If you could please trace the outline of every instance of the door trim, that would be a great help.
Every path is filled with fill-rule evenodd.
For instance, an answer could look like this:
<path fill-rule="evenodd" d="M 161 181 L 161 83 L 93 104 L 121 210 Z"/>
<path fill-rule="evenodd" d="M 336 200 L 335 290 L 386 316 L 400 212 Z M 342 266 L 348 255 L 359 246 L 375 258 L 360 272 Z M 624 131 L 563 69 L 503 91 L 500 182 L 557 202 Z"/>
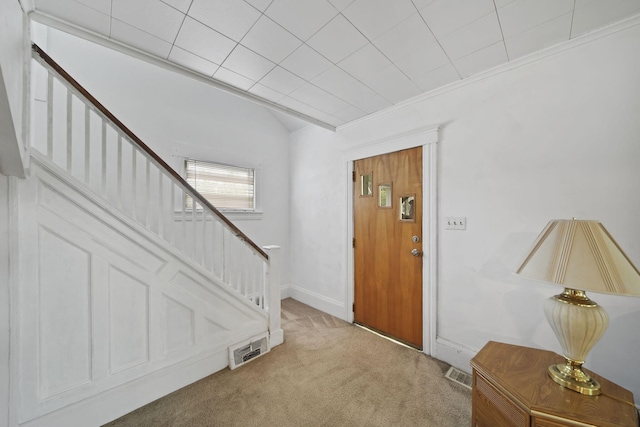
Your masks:
<path fill-rule="evenodd" d="M 346 165 L 347 225 L 346 245 L 347 249 L 347 269 L 345 318 L 352 323 L 354 318 L 353 308 L 354 298 L 354 256 L 352 248 L 352 241 L 354 233 L 353 216 L 353 186 L 352 175 L 354 168 L 352 163 L 356 160 L 421 146 L 423 147 L 422 165 L 423 169 L 423 241 L 425 234 L 428 238 L 423 247 L 423 352 L 435 357 L 437 330 L 437 282 L 438 278 L 437 265 L 438 222 L 437 211 L 437 159 L 437 147 L 439 126 L 421 128 L 413 131 L 374 141 L 343 150 L 344 160 Z"/>

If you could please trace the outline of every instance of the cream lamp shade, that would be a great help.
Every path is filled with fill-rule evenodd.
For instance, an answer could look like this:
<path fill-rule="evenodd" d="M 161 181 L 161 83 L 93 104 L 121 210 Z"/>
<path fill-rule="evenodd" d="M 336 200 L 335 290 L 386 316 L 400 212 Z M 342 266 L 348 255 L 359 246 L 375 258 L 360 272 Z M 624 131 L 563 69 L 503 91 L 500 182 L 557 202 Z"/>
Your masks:
<path fill-rule="evenodd" d="M 587 297 L 585 291 L 632 296 L 640 296 L 640 273 L 600 222 L 593 220 L 572 220 L 551 220 L 535 241 L 526 258 L 516 270 L 518 275 L 564 287 L 563 293 L 549 298 L 544 305 L 545 315 L 563 349 L 566 363 L 549 367 L 549 374 L 554 381 L 568 388 L 586 395 L 599 395 L 600 389 L 599 383 L 581 369 L 588 353 L 602 336 L 608 325 L 608 316 L 604 309 Z"/>

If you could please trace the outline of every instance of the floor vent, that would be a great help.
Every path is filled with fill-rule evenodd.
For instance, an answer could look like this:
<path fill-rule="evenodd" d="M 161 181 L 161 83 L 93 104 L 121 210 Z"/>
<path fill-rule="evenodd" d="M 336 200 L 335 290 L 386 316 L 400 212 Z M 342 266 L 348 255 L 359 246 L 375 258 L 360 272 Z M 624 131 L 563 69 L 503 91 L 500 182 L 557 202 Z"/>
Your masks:
<path fill-rule="evenodd" d="M 472 389 L 472 377 L 471 375 L 457 369 L 451 366 L 445 375 L 445 377 L 469 389 Z"/>
<path fill-rule="evenodd" d="M 253 359 L 269 351 L 269 343 L 266 335 L 257 337 L 250 340 L 235 344 L 234 346 L 229 347 L 229 366 L 232 370 Z"/>

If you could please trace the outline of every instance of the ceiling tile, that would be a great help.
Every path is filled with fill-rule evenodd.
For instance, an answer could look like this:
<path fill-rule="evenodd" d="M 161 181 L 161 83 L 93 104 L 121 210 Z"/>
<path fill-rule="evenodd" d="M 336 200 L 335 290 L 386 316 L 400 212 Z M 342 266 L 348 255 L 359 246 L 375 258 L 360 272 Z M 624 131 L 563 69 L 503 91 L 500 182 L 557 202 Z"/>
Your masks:
<path fill-rule="evenodd" d="M 344 121 L 345 122 L 349 122 L 365 116 L 366 113 L 352 106 L 345 107 L 346 108 L 336 112 L 332 115 Z"/>
<path fill-rule="evenodd" d="M 194 0 L 189 10 L 188 15 L 228 37 L 236 41 L 240 41 L 261 16 L 260 12 L 244 1 L 232 0 Z"/>
<path fill-rule="evenodd" d="M 274 63 L 257 54 L 241 45 L 237 45 L 236 47 L 221 65 L 229 70 L 233 71 L 254 81 L 258 81 L 262 78 L 275 67 Z"/>
<path fill-rule="evenodd" d="M 472 53 L 464 57 L 458 59 L 454 61 L 454 65 L 462 77 L 465 78 L 503 63 L 507 62 L 507 56 L 505 50 L 504 43 L 501 41 Z"/>
<path fill-rule="evenodd" d="M 438 43 L 433 43 L 413 53 L 402 58 L 395 62 L 396 66 L 406 74 L 409 78 L 413 78 L 440 67 L 450 62 L 449 59 L 441 47 Z"/>
<path fill-rule="evenodd" d="M 493 11 L 495 12 L 495 8 L 492 0 L 437 0 L 424 8 L 420 9 L 420 13 L 423 17 L 431 30 L 437 38 L 441 38 L 462 28 Z"/>
<path fill-rule="evenodd" d="M 187 16 L 175 41 L 175 45 L 217 64 L 221 64 L 237 44 L 230 39 L 188 16 Z"/>
<path fill-rule="evenodd" d="M 110 34 L 110 16 L 99 11 L 91 7 L 83 5 L 71 0 L 36 0 L 35 3 L 36 10 L 42 11 L 67 21 L 108 37 Z"/>
<path fill-rule="evenodd" d="M 241 43 L 245 46 L 257 53 L 276 63 L 280 62 L 284 59 L 303 43 L 301 41 L 266 16 L 262 16 L 256 23 L 242 40 Z"/>
<path fill-rule="evenodd" d="M 183 66 L 204 75 L 211 77 L 219 67 L 218 65 L 211 62 L 192 53 L 175 46 L 173 46 L 168 58 L 170 61 Z"/>
<path fill-rule="evenodd" d="M 296 99 L 288 97 L 284 97 L 277 103 L 285 107 L 301 113 L 315 118 L 319 120 L 327 122 L 331 124 L 330 121 L 336 121 L 337 119 L 332 117 L 328 114 L 323 112 Z"/>
<path fill-rule="evenodd" d="M 118 20 L 112 18 L 111 31 L 111 38 L 159 57 L 163 58 L 167 58 L 171 49 L 172 45 L 165 41 Z"/>
<path fill-rule="evenodd" d="M 349 56 L 339 63 L 339 67 L 346 71 L 357 79 L 361 80 L 392 64 L 376 47 L 369 43 L 359 50 Z"/>
<path fill-rule="evenodd" d="M 296 99 L 322 111 L 330 114 L 348 107 L 349 104 L 342 100 L 317 87 L 317 86 L 307 83 L 289 94 L 289 97 Z"/>
<path fill-rule="evenodd" d="M 509 38 L 504 39 L 510 61 L 514 59 L 563 41 L 567 41 L 569 38 L 573 13 L 569 12 L 559 17 Z"/>
<path fill-rule="evenodd" d="M 496 13 L 492 12 L 440 40 L 441 44 L 449 58 L 456 59 L 470 54 L 502 40 L 502 35 Z"/>
<path fill-rule="evenodd" d="M 340 12 L 350 5 L 355 0 L 329 0 L 330 3 Z"/>
<path fill-rule="evenodd" d="M 391 60 L 395 61 L 436 42 L 435 38 L 425 23 L 420 14 L 415 13 L 395 27 L 386 32 L 372 42 Z"/>
<path fill-rule="evenodd" d="M 312 82 L 323 89 L 362 110 L 367 113 L 371 113 L 382 109 L 392 105 L 392 104 L 340 68 L 335 66 L 315 78 Z"/>
<path fill-rule="evenodd" d="M 494 0 L 497 9 L 505 6 L 517 0 Z"/>
<path fill-rule="evenodd" d="M 193 0 L 160 0 L 164 3 L 165 3 L 186 14 Z M 111 0 L 106 0 L 109 1 Z"/>
<path fill-rule="evenodd" d="M 424 91 L 427 92 L 452 82 L 460 80 L 460 76 L 452 64 L 448 62 L 448 64 L 426 73 L 412 80 Z"/>
<path fill-rule="evenodd" d="M 417 9 L 419 10 L 429 5 L 435 1 L 436 0 L 412 0 L 412 1 Z"/>
<path fill-rule="evenodd" d="M 377 93 L 394 104 L 415 96 L 422 91 L 410 80 L 394 65 L 390 65 L 366 78 L 362 81 Z"/>
<path fill-rule="evenodd" d="M 264 12 L 273 1 L 274 0 L 245 0 L 246 2 L 250 4 L 257 9 L 262 12 Z"/>
<path fill-rule="evenodd" d="M 259 83 L 257 83 L 247 91 L 257 96 L 273 102 L 276 102 L 284 97 L 285 95 Z"/>
<path fill-rule="evenodd" d="M 551 20 L 567 13 L 573 11 L 574 0 L 536 0 L 534 3 L 529 0 L 517 0 L 499 9 L 498 14 L 504 37 L 508 38 Z"/>
<path fill-rule="evenodd" d="M 366 36 L 371 41 L 406 19 L 417 11 L 411 0 L 355 0 L 352 4 L 342 11 L 342 14 Z"/>
<path fill-rule="evenodd" d="M 118 20 L 168 42 L 173 43 L 182 23 L 184 19 L 184 14 L 166 4 L 156 0 L 138 0 L 134 1 L 126 0 L 113 0 L 112 7 L 112 17 Z"/>
<path fill-rule="evenodd" d="M 111 15 L 111 0 L 75 0 L 79 3 L 87 6 L 99 12 L 107 15 Z"/>
<path fill-rule="evenodd" d="M 303 44 L 283 61 L 279 65 L 306 80 L 310 80 L 330 68 L 333 64 L 317 52 L 305 44 Z"/>
<path fill-rule="evenodd" d="M 220 67 L 216 72 L 213 77 L 216 79 L 229 84 L 242 90 L 247 90 L 255 84 L 255 81 L 254 81 L 234 72 L 223 67 Z"/>
<path fill-rule="evenodd" d="M 269 88 L 286 95 L 290 93 L 305 83 L 303 79 L 282 68 L 277 66 L 263 78 L 261 79 L 259 83 Z"/>
<path fill-rule="evenodd" d="M 342 15 L 338 15 L 330 22 L 307 41 L 307 44 L 334 63 L 338 62 L 368 43 L 367 39 L 348 21 Z"/>
<path fill-rule="evenodd" d="M 264 13 L 276 22 L 286 28 L 301 40 L 305 41 L 337 15 L 338 11 L 326 0 L 275 0 Z"/>
<path fill-rule="evenodd" d="M 580 35 L 611 23 L 615 21 L 632 15 L 640 12 L 640 1 L 636 0 L 609 0 L 605 1 L 577 2 L 574 14 L 571 37 L 573 38 Z"/>

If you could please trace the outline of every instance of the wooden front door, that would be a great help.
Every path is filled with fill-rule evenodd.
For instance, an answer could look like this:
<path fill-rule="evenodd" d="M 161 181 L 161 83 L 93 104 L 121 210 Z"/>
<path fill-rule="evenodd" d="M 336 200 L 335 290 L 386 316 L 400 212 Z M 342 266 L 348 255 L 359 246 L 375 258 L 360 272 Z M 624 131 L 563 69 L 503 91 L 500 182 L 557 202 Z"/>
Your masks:
<path fill-rule="evenodd" d="M 422 299 L 422 147 L 410 149 L 354 161 L 354 272 L 354 321 L 421 349 L 423 324 Z"/>

